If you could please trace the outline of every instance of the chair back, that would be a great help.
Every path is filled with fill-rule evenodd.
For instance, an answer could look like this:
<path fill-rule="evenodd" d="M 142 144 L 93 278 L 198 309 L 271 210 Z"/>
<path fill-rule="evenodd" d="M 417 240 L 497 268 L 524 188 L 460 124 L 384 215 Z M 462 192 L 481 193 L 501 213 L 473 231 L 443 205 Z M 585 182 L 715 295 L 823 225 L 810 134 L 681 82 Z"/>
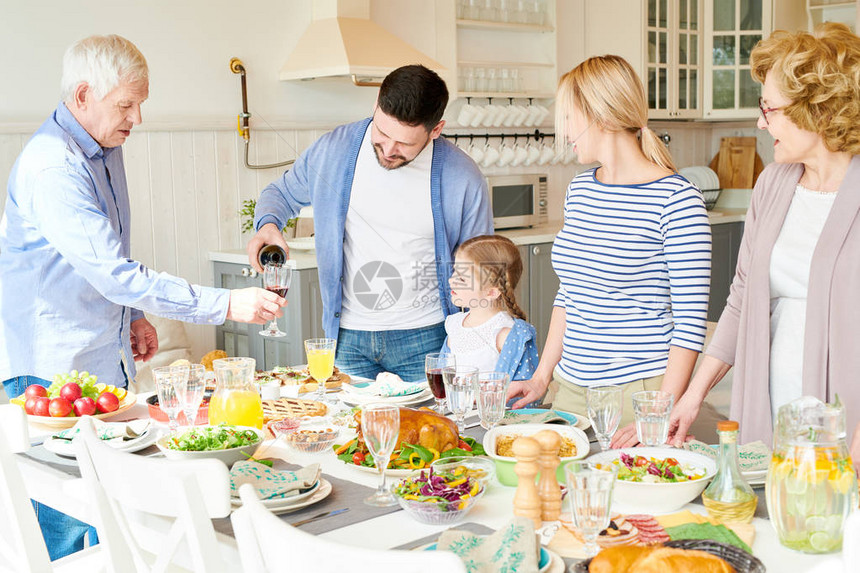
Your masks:
<path fill-rule="evenodd" d="M 312 571 L 316 573 L 341 573 L 345 571 L 372 571 L 376 573 L 401 573 L 406 570 L 412 573 L 465 573 L 466 569 L 461 559 L 451 552 L 439 551 L 420 552 L 396 550 L 377 550 L 340 544 L 302 531 L 290 525 L 273 514 L 260 502 L 252 486 L 246 483 L 239 490 L 243 506 L 233 513 L 231 518 L 243 569 L 260 573 L 282 573 Z"/>
<path fill-rule="evenodd" d="M 0 405 L 0 517 L 0 571 L 8 570 L 20 572 L 42 572 L 51 570 L 51 562 L 28 494 L 14 454 L 27 451 L 29 447 L 29 436 L 26 415 L 19 406 L 11 404 Z"/>
<path fill-rule="evenodd" d="M 92 424 L 82 424 L 81 438 L 75 441 L 77 456 L 82 475 L 88 484 L 100 522 L 97 527 L 100 542 L 114 570 L 119 573 L 160 572 L 174 566 L 181 548 L 186 548 L 190 557 L 190 568 L 196 572 L 222 571 L 224 567 L 219 551 L 211 519 L 230 515 L 230 480 L 228 470 L 222 462 L 212 459 L 177 461 L 145 457 L 115 450 L 98 440 Z"/>

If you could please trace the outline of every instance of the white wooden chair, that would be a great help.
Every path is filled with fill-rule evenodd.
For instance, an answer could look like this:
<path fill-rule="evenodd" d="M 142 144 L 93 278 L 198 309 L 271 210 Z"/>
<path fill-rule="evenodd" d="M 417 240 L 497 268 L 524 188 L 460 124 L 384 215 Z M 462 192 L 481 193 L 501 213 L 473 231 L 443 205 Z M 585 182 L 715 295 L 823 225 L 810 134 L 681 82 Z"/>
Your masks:
<path fill-rule="evenodd" d="M 265 573 L 297 572 L 334 573 L 367 571 L 377 573 L 465 573 L 465 567 L 461 559 L 451 552 L 429 551 L 376 550 L 339 544 L 305 532 L 291 526 L 274 515 L 260 502 L 252 486 L 246 483 L 239 491 L 243 506 L 232 514 L 231 519 L 243 567 L 246 572 Z"/>
<path fill-rule="evenodd" d="M 81 471 L 93 496 L 93 502 L 100 519 L 97 529 L 100 542 L 114 572 L 125 573 L 183 571 L 175 561 L 185 559 L 185 565 L 197 573 L 228 570 L 220 555 L 211 519 L 230 515 L 230 480 L 228 470 L 222 462 L 212 459 L 181 461 L 149 458 L 115 450 L 98 440 L 91 424 L 84 424 L 80 439 L 75 441 Z"/>
<path fill-rule="evenodd" d="M 31 572 L 50 572 L 85 571 L 92 572 L 104 570 L 104 558 L 98 545 L 51 562 L 42 534 L 14 454 L 26 452 L 30 446 L 26 415 L 18 405 L 0 405 L 0 571 Z"/>

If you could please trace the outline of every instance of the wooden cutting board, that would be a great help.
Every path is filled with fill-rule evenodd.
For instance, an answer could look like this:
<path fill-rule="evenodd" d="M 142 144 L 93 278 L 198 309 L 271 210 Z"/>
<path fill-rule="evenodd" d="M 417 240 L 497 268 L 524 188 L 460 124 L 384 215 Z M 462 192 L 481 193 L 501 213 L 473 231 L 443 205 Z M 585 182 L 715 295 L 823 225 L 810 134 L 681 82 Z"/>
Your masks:
<path fill-rule="evenodd" d="M 721 188 L 751 189 L 763 168 L 763 163 L 760 157 L 756 152 L 756 137 L 727 137 L 721 139 L 720 149 L 709 165 L 718 175 Z"/>

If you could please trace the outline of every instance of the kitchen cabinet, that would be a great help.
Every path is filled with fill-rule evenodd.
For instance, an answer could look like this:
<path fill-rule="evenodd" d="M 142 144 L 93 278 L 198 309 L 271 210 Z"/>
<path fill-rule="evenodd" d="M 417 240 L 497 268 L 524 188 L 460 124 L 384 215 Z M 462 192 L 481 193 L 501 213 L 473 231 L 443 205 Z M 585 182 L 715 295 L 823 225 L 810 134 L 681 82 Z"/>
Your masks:
<path fill-rule="evenodd" d="M 527 246 L 528 252 L 528 266 L 528 300 L 529 308 L 527 312 L 529 321 L 536 328 L 538 351 L 542 353 L 549 329 L 554 302 L 559 286 L 559 280 L 551 264 L 551 251 L 553 243 L 548 242 Z"/>
<path fill-rule="evenodd" d="M 811 31 L 818 24 L 824 22 L 837 22 L 847 24 L 856 34 L 857 26 L 857 2 L 853 0 L 807 0 L 808 20 L 808 26 Z"/>
<path fill-rule="evenodd" d="M 726 303 L 730 290 L 731 283 L 734 277 L 741 240 L 743 235 L 744 223 L 737 222 L 712 225 L 712 251 L 711 280 L 708 313 L 708 321 L 718 321 Z"/>
<path fill-rule="evenodd" d="M 288 304 L 284 309 L 284 316 L 278 320 L 279 327 L 288 335 L 280 338 L 263 337 L 258 334 L 265 326 L 228 321 L 216 328 L 216 347 L 224 350 L 231 356 L 247 356 L 257 359 L 257 369 L 270 369 L 276 366 L 301 364 L 306 362 L 303 344 L 306 339 L 323 337 L 322 322 L 322 305 L 317 268 L 294 271 L 290 289 L 287 295 Z M 214 262 L 214 287 L 231 289 L 261 286 L 261 278 L 247 265 L 219 262 Z"/>

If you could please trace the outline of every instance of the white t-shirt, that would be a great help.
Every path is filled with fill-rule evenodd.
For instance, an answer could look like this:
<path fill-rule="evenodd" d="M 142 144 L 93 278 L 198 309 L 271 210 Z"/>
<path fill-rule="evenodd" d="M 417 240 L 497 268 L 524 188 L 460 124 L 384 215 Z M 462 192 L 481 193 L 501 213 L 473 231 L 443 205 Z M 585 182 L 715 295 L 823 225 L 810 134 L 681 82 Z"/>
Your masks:
<path fill-rule="evenodd" d="M 448 345 L 455 357 L 458 365 L 466 365 L 476 367 L 482 372 L 487 371 L 494 371 L 499 358 L 500 352 L 497 347 L 497 338 L 500 331 L 505 328 L 512 328 L 514 324 L 513 318 L 505 311 L 500 311 L 484 323 L 474 327 L 465 327 L 463 323 L 469 312 L 461 312 L 453 314 L 447 317 L 445 323 L 446 332 L 448 336 Z"/>
<path fill-rule="evenodd" d="M 343 301 L 339 326 L 350 329 L 372 331 L 420 328 L 443 322 L 444 316 L 438 293 L 438 279 L 436 275 L 433 218 L 431 208 L 430 177 L 434 141 L 430 142 L 410 164 L 389 171 L 379 165 L 371 141 L 372 122 L 368 127 L 358 155 L 345 226 L 343 250 L 344 262 Z"/>
<path fill-rule="evenodd" d="M 772 251 L 769 275 L 770 279 L 771 338 L 769 379 L 772 415 L 775 421 L 778 408 L 802 395 L 802 377 L 805 325 L 809 276 L 813 253 L 837 193 L 812 191 L 798 184 L 779 236 Z"/>

